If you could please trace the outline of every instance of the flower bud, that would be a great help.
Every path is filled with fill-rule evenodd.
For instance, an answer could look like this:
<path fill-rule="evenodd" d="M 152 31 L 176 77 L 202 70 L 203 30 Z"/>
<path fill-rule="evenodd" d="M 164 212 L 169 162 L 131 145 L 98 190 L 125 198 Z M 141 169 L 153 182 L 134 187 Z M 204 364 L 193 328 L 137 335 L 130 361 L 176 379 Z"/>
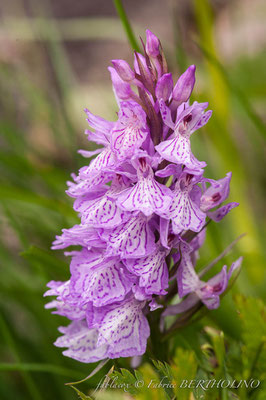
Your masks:
<path fill-rule="evenodd" d="M 135 75 L 134 73 L 127 62 L 123 60 L 112 60 L 112 63 L 116 71 L 122 80 L 129 82 L 135 79 Z"/>
<path fill-rule="evenodd" d="M 157 57 L 160 53 L 159 47 L 160 49 L 160 44 L 159 40 L 151 31 L 147 29 L 146 32 L 146 45 L 145 47 L 147 55 L 153 58 Z"/>
<path fill-rule="evenodd" d="M 191 94 L 194 87 L 195 81 L 195 72 L 196 68 L 195 65 L 191 65 L 179 78 L 173 90 L 173 94 L 172 95 L 174 100 L 176 101 L 180 104 L 188 100 Z"/>
<path fill-rule="evenodd" d="M 168 74 L 165 74 L 158 80 L 155 91 L 156 96 L 158 100 L 162 99 L 165 101 L 167 101 L 173 89 L 173 85 L 172 74 L 170 73 L 166 73 Z"/>
<path fill-rule="evenodd" d="M 115 94 L 119 100 L 127 100 L 131 97 L 132 91 L 130 87 L 129 83 L 124 82 L 120 77 L 114 68 L 110 67 L 108 67 L 108 69 L 111 75 L 111 79 L 112 81 L 113 87 Z"/>

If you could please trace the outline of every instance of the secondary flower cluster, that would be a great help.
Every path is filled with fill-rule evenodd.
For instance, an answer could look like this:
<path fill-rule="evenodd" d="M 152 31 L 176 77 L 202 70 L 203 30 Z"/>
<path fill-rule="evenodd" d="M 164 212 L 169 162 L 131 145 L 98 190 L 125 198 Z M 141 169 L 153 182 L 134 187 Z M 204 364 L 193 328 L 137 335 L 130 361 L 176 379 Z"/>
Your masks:
<path fill-rule="evenodd" d="M 56 308 L 55 313 L 65 316 L 72 321 L 69 326 L 58 328 L 63 335 L 56 340 L 55 345 L 68 348 L 63 354 L 87 364 L 102 359 L 142 355 L 145 351 L 150 329 L 147 317 L 154 309 L 163 308 L 162 317 L 186 312 L 202 302 L 210 309 L 219 307 L 219 297 L 225 290 L 233 270 L 240 265 L 241 259 L 237 260 L 229 270 L 224 266 L 221 272 L 205 283 L 195 271 L 198 249 L 203 245 L 207 218 L 218 222 L 238 203 L 231 203 L 220 206 L 228 196 L 231 173 L 217 181 L 203 177 L 205 162 L 197 160 L 191 150 L 190 135 L 207 123 L 212 114 L 210 110 L 206 111 L 209 103 L 188 102 L 195 83 L 195 65 L 190 66 L 179 78 L 174 87 L 171 73 L 167 72 L 167 66 L 159 39 L 148 29 L 144 55 L 135 52 L 134 70 L 124 60 L 113 60 L 109 69 L 119 109 L 117 122 L 109 122 L 85 110 L 91 130 L 86 131 L 88 139 L 103 147 L 93 151 L 79 151 L 85 157 L 97 156 L 68 183 L 67 194 L 75 199 L 74 208 L 79 214 L 82 223 L 64 231 L 53 243 L 53 249 L 61 249 L 74 245 L 82 248 L 65 254 L 71 256 L 70 279 L 66 282 L 51 281 L 46 296 L 57 296 L 45 307 Z M 180 300 L 178 304 L 166 307 L 169 300 L 178 293 Z M 172 288 L 177 284 L 172 295 L 169 289 L 169 281 Z"/>

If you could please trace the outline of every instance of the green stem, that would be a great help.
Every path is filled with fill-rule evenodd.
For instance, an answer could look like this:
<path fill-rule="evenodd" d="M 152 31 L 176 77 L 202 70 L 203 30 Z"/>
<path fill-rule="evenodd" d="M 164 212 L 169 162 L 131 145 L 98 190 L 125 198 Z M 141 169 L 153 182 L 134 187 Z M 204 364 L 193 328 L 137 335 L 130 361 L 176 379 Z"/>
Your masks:
<path fill-rule="evenodd" d="M 139 52 L 140 50 L 130 23 L 127 16 L 121 0 L 114 0 L 114 4 L 119 17 L 124 28 L 129 42 L 133 50 L 135 50 Z"/>
<path fill-rule="evenodd" d="M 265 345 L 265 341 L 262 341 L 259 345 L 255 354 L 254 361 L 253 359 L 252 365 L 250 370 L 249 379 L 250 381 L 254 375 L 258 360 L 262 352 L 263 348 Z"/>
<path fill-rule="evenodd" d="M 167 363 L 169 354 L 168 353 L 168 343 L 164 343 L 162 346 L 162 335 L 159 328 L 160 324 L 160 322 L 161 310 L 156 310 L 158 311 L 154 311 L 149 317 L 149 319 L 151 330 L 150 340 L 151 342 L 151 349 L 153 356 L 157 359 L 155 360 L 166 361 Z"/>

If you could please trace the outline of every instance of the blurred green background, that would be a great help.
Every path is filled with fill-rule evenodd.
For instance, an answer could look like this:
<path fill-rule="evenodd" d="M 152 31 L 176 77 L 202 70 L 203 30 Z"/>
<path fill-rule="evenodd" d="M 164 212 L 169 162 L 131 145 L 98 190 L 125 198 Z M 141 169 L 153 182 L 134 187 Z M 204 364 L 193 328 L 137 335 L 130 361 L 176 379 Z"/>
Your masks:
<path fill-rule="evenodd" d="M 132 63 L 132 52 L 112 1 L 96 0 L 59 0 L 55 2 L 44 0 L 12 0 L 2 3 L 0 13 L 0 115 L 0 262 L 1 268 L 0 291 L 0 399 L 26 400 L 31 399 L 74 399 L 78 396 L 63 383 L 77 380 L 88 375 L 94 366 L 81 364 L 61 356 L 61 350 L 52 345 L 58 335 L 57 327 L 67 321 L 44 310 L 45 301 L 42 297 L 47 281 L 69 279 L 68 262 L 61 251 L 51 252 L 50 246 L 56 233 L 78 221 L 72 209 L 72 201 L 65 195 L 66 183 L 71 174 L 87 162 L 76 153 L 79 148 L 90 149 L 83 132 L 87 127 L 84 107 L 108 119 L 115 120 L 117 110 L 107 69 L 111 59 L 123 58 Z M 265 110 L 266 90 L 266 3 L 262 0 L 166 0 L 125 1 L 124 5 L 137 37 L 144 36 L 147 27 L 160 37 L 169 65 L 175 79 L 191 64 L 197 65 L 196 85 L 193 98 L 199 101 L 208 101 L 214 115 L 206 127 L 193 135 L 192 144 L 195 155 L 209 164 L 205 175 L 218 180 L 230 170 L 233 174 L 230 199 L 241 204 L 218 225 L 210 224 L 205 245 L 201 251 L 200 268 L 214 258 L 242 232 L 247 234 L 226 258 L 226 263 L 230 263 L 240 255 L 244 256 L 243 269 L 232 291 L 224 298 L 220 309 L 212 312 L 206 318 L 230 337 L 238 338 L 239 328 L 232 296 L 237 293 L 249 296 L 264 298 L 266 281 L 264 263 L 264 228 L 265 170 L 264 159 L 266 124 Z M 94 385 L 97 380 L 88 382 L 87 388 Z"/>

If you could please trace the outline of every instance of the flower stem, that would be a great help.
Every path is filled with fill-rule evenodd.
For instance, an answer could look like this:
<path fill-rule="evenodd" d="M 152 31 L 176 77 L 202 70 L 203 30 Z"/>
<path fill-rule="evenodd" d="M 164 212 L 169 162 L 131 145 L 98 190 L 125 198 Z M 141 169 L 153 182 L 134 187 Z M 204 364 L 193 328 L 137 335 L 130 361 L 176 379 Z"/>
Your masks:
<path fill-rule="evenodd" d="M 114 0 L 114 4 L 122 24 L 124 28 L 129 42 L 133 50 L 135 50 L 139 52 L 140 50 L 133 31 L 130 23 L 127 16 L 123 5 L 121 0 Z"/>

